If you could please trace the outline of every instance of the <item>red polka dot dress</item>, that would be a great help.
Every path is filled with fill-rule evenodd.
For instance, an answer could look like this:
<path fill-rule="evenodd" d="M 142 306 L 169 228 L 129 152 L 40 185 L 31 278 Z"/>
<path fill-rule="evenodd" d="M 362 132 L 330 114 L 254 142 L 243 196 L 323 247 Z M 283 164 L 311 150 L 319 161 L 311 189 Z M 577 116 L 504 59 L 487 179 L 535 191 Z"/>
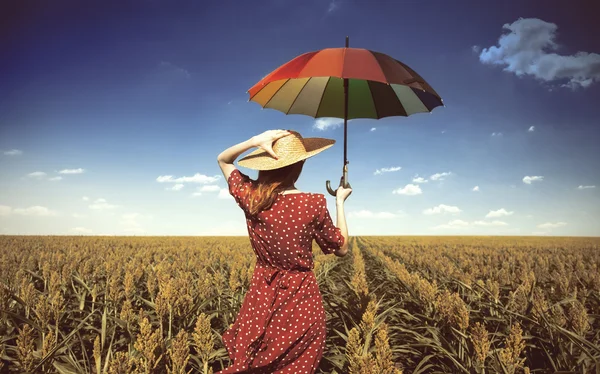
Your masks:
<path fill-rule="evenodd" d="M 251 244 L 257 259 L 251 284 L 233 325 L 223 333 L 222 340 L 234 364 L 214 374 L 237 373 L 315 373 L 323 354 L 326 335 L 326 318 L 321 294 L 313 271 L 312 242 L 314 238 L 324 253 L 331 254 L 345 243 L 341 230 L 333 224 L 323 194 L 307 193 L 279 194 L 271 208 L 261 212 L 253 220 L 248 212 L 248 201 L 244 194 L 252 182 L 248 176 L 234 169 L 228 180 L 229 192 L 244 211 Z"/>

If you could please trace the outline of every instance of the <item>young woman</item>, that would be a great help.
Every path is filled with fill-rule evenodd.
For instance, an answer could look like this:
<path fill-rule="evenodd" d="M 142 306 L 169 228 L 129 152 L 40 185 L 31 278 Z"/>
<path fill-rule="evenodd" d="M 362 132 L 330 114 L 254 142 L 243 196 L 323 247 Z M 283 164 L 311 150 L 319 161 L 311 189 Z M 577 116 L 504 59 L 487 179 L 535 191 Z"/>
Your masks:
<path fill-rule="evenodd" d="M 321 138 L 303 138 L 298 132 L 290 130 L 269 130 L 222 152 L 218 157 L 218 163 L 228 183 L 230 193 L 244 212 L 251 244 L 257 260 L 250 287 L 233 325 L 223 333 L 222 338 L 233 364 L 215 374 L 238 373 L 315 373 L 323 353 L 326 335 L 325 316 L 322 299 L 313 270 L 312 243 L 314 239 L 325 254 L 346 255 L 348 246 L 348 231 L 344 214 L 344 202 L 353 190 L 339 187 L 336 194 L 337 226 L 333 225 L 324 194 L 298 191 L 294 186 L 307 159 L 332 146 L 336 140 Z M 245 151 L 255 147 L 260 147 L 237 162 L 241 166 L 259 171 L 257 180 L 252 180 L 233 165 L 234 160 Z"/>

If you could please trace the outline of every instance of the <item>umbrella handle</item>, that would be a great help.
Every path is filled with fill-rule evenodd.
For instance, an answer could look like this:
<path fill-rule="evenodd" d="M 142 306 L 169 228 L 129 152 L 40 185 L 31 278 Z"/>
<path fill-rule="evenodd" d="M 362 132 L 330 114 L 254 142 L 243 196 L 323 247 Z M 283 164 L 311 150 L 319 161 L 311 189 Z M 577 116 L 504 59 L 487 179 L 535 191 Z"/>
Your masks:
<path fill-rule="evenodd" d="M 345 164 L 343 170 L 343 176 L 341 177 L 339 187 L 347 188 L 351 188 L 351 187 L 348 181 L 348 171 L 347 164 Z M 326 186 L 327 190 L 332 196 L 336 196 L 337 190 L 332 189 L 330 184 L 330 180 L 326 180 Z"/>

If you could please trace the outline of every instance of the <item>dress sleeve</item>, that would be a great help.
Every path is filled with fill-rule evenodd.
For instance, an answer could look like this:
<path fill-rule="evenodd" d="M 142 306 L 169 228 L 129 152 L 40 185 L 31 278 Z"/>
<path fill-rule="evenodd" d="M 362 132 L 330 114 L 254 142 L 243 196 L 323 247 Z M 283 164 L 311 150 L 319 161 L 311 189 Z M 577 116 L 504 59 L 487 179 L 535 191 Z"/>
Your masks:
<path fill-rule="evenodd" d="M 334 225 L 327 207 L 325 196 L 321 195 L 318 201 L 318 212 L 313 236 L 323 253 L 330 254 L 342 247 L 344 243 L 345 239 L 341 232 L 341 229 Z"/>
<path fill-rule="evenodd" d="M 239 207 L 245 211 L 248 209 L 248 205 L 246 195 L 247 190 L 251 188 L 252 183 L 250 178 L 236 168 L 231 173 L 227 182 L 228 182 L 229 192 L 234 198 Z"/>

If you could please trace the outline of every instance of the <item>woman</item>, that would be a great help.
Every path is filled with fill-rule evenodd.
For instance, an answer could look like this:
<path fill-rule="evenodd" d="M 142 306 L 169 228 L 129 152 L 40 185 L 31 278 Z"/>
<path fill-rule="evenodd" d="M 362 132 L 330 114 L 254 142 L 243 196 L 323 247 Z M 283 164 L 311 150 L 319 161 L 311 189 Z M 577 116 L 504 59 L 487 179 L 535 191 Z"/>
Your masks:
<path fill-rule="evenodd" d="M 353 190 L 339 187 L 336 194 L 337 208 L 337 228 L 333 223 L 323 194 L 298 191 L 294 185 L 300 174 L 305 160 L 332 146 L 336 140 L 320 138 L 303 138 L 297 131 L 269 130 L 222 152 L 218 157 L 219 165 L 228 183 L 230 193 L 244 212 L 251 244 L 257 259 L 250 287 L 234 323 L 223 333 L 222 340 L 234 364 L 215 374 L 236 373 L 315 373 L 322 356 L 326 338 L 325 315 L 322 298 L 313 272 L 312 243 L 313 238 L 324 253 L 345 256 L 348 248 L 348 234 L 344 214 L 343 203 Z M 233 162 L 242 152 L 255 147 L 261 147 L 239 160 L 238 165 L 259 171 L 257 181 L 252 180 L 233 166 Z"/>

